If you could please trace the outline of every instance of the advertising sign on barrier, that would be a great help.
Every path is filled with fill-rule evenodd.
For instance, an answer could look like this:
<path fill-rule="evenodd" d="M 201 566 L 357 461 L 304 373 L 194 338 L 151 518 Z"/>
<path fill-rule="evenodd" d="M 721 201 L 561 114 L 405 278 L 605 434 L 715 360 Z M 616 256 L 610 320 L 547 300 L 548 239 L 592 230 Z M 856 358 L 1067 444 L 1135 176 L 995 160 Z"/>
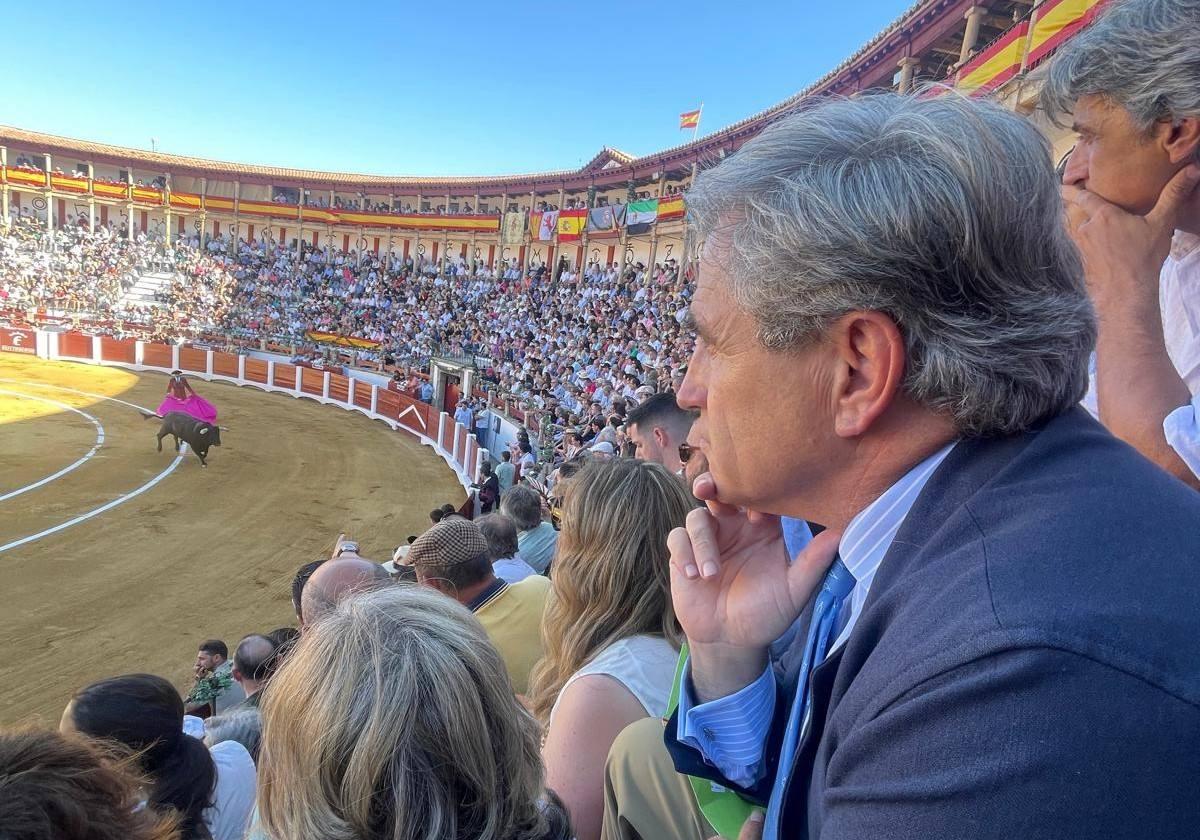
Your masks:
<path fill-rule="evenodd" d="M 36 335 L 33 330 L 12 328 L 0 328 L 0 351 L 36 355 Z"/>

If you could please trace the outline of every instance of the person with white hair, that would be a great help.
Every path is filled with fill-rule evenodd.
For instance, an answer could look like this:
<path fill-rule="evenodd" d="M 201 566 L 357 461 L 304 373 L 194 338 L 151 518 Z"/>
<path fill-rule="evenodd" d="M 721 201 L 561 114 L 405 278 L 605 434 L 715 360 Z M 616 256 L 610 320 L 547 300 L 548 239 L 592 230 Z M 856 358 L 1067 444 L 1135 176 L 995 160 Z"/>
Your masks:
<path fill-rule="evenodd" d="M 1200 0 L 1118 0 L 1092 25 L 1066 44 L 1052 61 L 1040 100 L 1053 120 L 1071 124 L 1080 137 L 1065 166 L 1063 191 L 1074 240 L 1081 252 L 1100 326 L 1089 407 L 1112 432 L 1181 480 L 1200 489 L 1200 139 Z"/>
<path fill-rule="evenodd" d="M 1200 822 L 1200 662 L 1195 523 L 1200 521 L 1200 497 L 1114 437 L 1080 407 L 1097 330 L 1080 257 L 1068 233 L 1048 144 L 1029 121 L 994 104 L 952 95 L 929 98 L 884 94 L 821 101 L 781 118 L 693 183 L 688 206 L 703 245 L 698 285 L 688 316 L 698 336 L 677 403 L 699 413 L 687 440 L 708 462 L 692 490 L 706 504 L 669 535 L 672 604 L 689 643 L 663 739 L 707 819 L 725 837 L 916 840 L 1191 836 Z M 826 526 L 795 558 L 787 551 L 781 516 Z"/>

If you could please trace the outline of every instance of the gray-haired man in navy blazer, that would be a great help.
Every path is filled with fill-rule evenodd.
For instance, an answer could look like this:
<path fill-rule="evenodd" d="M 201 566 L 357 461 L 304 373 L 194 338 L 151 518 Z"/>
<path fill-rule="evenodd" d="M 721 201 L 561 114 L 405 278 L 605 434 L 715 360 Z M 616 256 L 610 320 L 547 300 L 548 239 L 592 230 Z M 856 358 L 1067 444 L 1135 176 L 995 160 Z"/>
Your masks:
<path fill-rule="evenodd" d="M 1200 836 L 1200 497 L 1111 435 L 1080 408 L 1097 329 L 1077 253 L 1068 237 L 1048 146 L 1030 123 L 996 106 L 947 96 L 929 99 L 884 95 L 822 104 L 785 117 L 696 181 L 688 206 L 705 244 L 691 314 L 698 341 L 677 401 L 700 414 L 689 438 L 710 464 L 694 491 L 709 504 L 670 536 L 674 606 L 691 648 L 665 738 L 678 771 L 737 792 L 760 806 L 742 835 L 831 840 L 966 838 L 1176 838 Z M 792 560 L 784 549 L 779 516 L 822 522 L 828 529 Z"/>

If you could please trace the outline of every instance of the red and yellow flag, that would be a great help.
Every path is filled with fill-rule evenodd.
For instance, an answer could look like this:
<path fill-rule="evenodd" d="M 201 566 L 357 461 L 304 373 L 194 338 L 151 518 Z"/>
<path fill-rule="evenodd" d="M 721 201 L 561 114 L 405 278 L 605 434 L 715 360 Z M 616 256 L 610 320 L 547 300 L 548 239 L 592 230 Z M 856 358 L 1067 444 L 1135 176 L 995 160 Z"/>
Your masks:
<path fill-rule="evenodd" d="M 680 114 L 680 130 L 697 128 L 702 110 L 698 109 L 697 110 L 686 112 Z"/>

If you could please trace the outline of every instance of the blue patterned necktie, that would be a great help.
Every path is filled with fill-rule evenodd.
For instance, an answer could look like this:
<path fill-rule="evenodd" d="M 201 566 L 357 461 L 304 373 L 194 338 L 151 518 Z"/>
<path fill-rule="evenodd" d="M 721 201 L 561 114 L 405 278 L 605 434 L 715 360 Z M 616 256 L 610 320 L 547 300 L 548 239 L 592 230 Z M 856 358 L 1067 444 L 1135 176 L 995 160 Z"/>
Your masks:
<path fill-rule="evenodd" d="M 856 584 L 856 580 L 838 556 L 828 572 L 815 602 L 792 703 L 789 712 L 776 775 L 769 802 L 763 836 L 769 840 L 779 837 L 780 821 L 784 794 L 811 706 L 810 687 L 810 672 L 824 660 L 841 625 L 839 621 L 846 600 Z"/>

